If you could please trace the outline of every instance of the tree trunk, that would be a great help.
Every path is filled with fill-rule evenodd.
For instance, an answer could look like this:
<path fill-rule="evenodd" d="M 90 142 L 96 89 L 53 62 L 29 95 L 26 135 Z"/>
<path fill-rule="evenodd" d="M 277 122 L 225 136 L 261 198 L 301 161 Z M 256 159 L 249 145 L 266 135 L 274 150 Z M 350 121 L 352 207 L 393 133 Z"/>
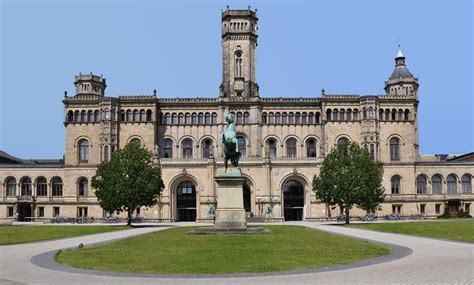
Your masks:
<path fill-rule="evenodd" d="M 350 215 L 349 217 L 350 214 L 349 207 L 347 207 L 345 208 L 346 222 L 344 223 L 349 224 L 349 219 Z"/>
<path fill-rule="evenodd" d="M 128 211 L 127 218 L 127 226 L 131 226 L 132 214 L 132 212 L 130 208 L 128 208 L 127 213 Z"/>

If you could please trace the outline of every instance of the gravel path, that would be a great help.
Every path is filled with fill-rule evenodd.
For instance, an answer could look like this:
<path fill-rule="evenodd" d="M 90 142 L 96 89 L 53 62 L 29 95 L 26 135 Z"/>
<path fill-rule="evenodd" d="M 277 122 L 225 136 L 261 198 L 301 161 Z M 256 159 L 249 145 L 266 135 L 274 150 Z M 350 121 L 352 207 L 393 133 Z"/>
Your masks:
<path fill-rule="evenodd" d="M 333 267 L 294 273 L 253 275 L 249 276 L 232 276 L 205 278 L 141 276 L 136 274 L 128 277 L 111 274 L 99 275 L 90 271 L 72 270 L 66 271 L 51 260 L 51 254 L 60 249 L 74 247 L 81 243 L 85 245 L 133 236 L 162 230 L 174 225 L 190 225 L 188 224 L 171 224 L 160 227 L 147 227 L 79 237 L 19 245 L 0 246 L 0 284 L 136 284 L 286 284 L 314 284 L 318 283 L 361 284 L 380 284 L 395 283 L 412 284 L 429 283 L 450 284 L 455 283 L 474 284 L 474 245 L 472 244 L 386 233 L 313 223 L 301 222 L 285 224 L 296 224 L 335 233 L 394 245 L 394 254 L 390 257 L 381 258 L 367 262 L 361 262 L 350 265 Z M 41 264 L 41 267 L 34 264 Z"/>

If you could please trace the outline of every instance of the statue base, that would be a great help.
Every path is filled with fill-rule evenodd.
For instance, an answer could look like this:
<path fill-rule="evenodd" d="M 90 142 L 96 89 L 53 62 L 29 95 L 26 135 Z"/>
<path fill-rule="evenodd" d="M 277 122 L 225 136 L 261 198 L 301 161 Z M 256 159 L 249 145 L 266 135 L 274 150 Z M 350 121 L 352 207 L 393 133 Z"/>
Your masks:
<path fill-rule="evenodd" d="M 224 173 L 217 177 L 215 177 L 215 180 L 218 185 L 217 192 L 217 208 L 215 214 L 215 229 L 228 231 L 229 230 L 243 230 L 247 228 L 245 212 L 243 205 L 243 186 L 247 178 L 241 176 L 239 168 L 239 173 L 232 172 L 232 176 L 230 172 Z"/>

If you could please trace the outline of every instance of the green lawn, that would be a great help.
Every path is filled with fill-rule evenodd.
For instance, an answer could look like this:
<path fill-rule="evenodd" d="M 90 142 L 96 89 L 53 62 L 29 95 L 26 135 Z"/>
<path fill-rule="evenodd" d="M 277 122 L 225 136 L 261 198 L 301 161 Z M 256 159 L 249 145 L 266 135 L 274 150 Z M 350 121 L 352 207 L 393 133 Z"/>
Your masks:
<path fill-rule="evenodd" d="M 367 229 L 386 232 L 406 234 L 421 236 L 440 238 L 470 242 L 474 242 L 474 219 L 461 219 L 457 220 L 430 221 L 408 222 L 397 223 L 399 222 L 387 223 L 361 224 L 354 224 L 348 225 L 351 227 Z"/>
<path fill-rule="evenodd" d="M 111 271 L 174 274 L 217 274 L 251 272 L 261 272 L 280 271 L 311 268 L 352 262 L 388 254 L 391 250 L 382 246 L 333 235 L 325 232 L 294 226 L 264 226 L 272 232 L 268 234 L 242 235 L 185 235 L 194 227 L 180 227 L 101 245 L 74 250 L 63 251 L 56 256 L 57 261 L 70 266 Z"/>
<path fill-rule="evenodd" d="M 74 237 L 83 235 L 100 233 L 126 229 L 128 228 L 124 226 L 16 226 L 6 225 L 4 226 L 0 226 L 0 245 L 13 244 L 48 240 L 62 238 Z"/>

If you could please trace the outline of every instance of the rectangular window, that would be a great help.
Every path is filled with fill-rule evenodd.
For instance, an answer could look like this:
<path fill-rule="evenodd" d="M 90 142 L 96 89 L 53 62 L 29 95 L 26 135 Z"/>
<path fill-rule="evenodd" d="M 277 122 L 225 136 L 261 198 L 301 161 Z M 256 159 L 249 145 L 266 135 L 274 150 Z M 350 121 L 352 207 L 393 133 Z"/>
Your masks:
<path fill-rule="evenodd" d="M 466 203 L 465 206 L 465 211 L 466 213 L 470 213 L 470 209 L 471 203 Z"/>
<path fill-rule="evenodd" d="M 88 208 L 86 207 L 78 207 L 77 216 L 79 218 L 83 217 L 87 217 L 88 215 Z"/>
<path fill-rule="evenodd" d="M 370 153 L 372 160 L 375 160 L 375 146 L 376 145 L 372 144 L 370 146 Z"/>
<path fill-rule="evenodd" d="M 38 217 L 44 217 L 44 207 L 38 207 Z"/>
<path fill-rule="evenodd" d="M 420 207 L 420 214 L 424 215 L 425 213 L 425 207 L 426 205 L 425 204 L 421 204 Z"/>
<path fill-rule="evenodd" d="M 14 215 L 14 207 L 10 207 L 12 206 L 8 207 L 7 208 L 7 217 L 13 217 Z"/>
<path fill-rule="evenodd" d="M 392 205 L 392 213 L 395 214 L 401 214 L 401 209 L 402 205 Z"/>
<path fill-rule="evenodd" d="M 435 212 L 436 214 L 440 214 L 441 210 L 441 204 L 436 204 L 435 207 Z"/>
<path fill-rule="evenodd" d="M 60 207 L 53 207 L 53 217 L 57 217 L 60 216 Z"/>

